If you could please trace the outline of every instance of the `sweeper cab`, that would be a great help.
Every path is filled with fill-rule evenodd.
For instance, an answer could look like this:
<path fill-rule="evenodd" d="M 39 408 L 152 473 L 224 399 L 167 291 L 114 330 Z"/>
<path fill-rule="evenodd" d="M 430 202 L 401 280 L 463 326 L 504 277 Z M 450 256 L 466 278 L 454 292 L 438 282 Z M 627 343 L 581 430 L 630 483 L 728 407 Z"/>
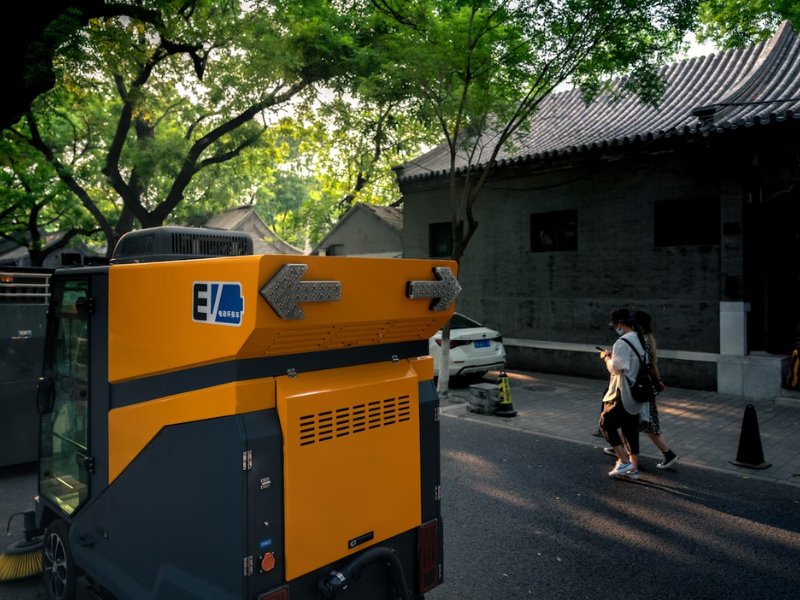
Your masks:
<path fill-rule="evenodd" d="M 41 534 L 45 584 L 50 600 L 86 597 L 126 600 L 302 600 L 340 598 L 347 600 L 415 599 L 442 582 L 438 404 L 427 340 L 449 320 L 459 288 L 451 261 L 265 255 L 252 257 L 252 242 L 246 234 L 160 227 L 131 233 L 121 239 L 111 265 L 60 269 L 52 277 L 44 366 L 37 399 L 41 420 L 39 491 L 28 537 Z"/>

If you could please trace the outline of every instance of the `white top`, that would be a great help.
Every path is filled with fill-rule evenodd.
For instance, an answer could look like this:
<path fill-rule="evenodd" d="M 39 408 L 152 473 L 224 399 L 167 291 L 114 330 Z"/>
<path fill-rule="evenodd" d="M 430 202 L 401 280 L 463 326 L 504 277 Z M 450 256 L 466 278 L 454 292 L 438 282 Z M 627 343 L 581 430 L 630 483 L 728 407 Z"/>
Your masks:
<path fill-rule="evenodd" d="M 609 387 L 603 399 L 604 403 L 614 401 L 618 390 L 620 390 L 623 406 L 629 414 L 640 414 L 645 406 L 649 409 L 648 403 L 640 403 L 635 401 L 632 396 L 629 383 L 635 381 L 640 369 L 640 362 L 629 345 L 622 340 L 627 339 L 640 354 L 643 360 L 647 360 L 637 334 L 633 331 L 624 335 L 615 342 L 612 351 L 612 358 L 606 361 L 607 369 L 611 375 Z"/>

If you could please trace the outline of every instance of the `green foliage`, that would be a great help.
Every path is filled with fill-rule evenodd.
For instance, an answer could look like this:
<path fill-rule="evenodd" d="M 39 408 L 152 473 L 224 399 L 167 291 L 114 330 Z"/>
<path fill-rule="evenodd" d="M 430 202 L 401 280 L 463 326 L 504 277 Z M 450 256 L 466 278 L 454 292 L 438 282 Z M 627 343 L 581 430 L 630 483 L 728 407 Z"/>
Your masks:
<path fill-rule="evenodd" d="M 711 41 L 718 47 L 722 49 L 745 47 L 769 39 L 783 20 L 791 20 L 797 28 L 800 23 L 800 4 L 795 0 L 708 0 L 701 5 L 699 14 L 700 26 L 697 37 L 700 42 Z"/>
<path fill-rule="evenodd" d="M 13 129 L 13 144 L 38 150 L 37 161 L 46 160 L 65 186 L 95 218 L 112 248 L 119 236 L 138 224 L 148 227 L 168 221 L 195 224 L 231 205 L 256 204 L 269 222 L 312 201 L 307 173 L 294 172 L 286 163 L 297 162 L 302 141 L 280 115 L 290 103 L 319 84 L 342 86 L 366 64 L 360 54 L 366 52 L 373 32 L 365 26 L 364 7 L 314 0 L 299 3 L 280 0 L 141 0 L 125 8 L 126 19 L 115 15 L 91 20 L 81 30 L 76 23 L 64 23 L 54 67 L 58 78 L 55 89 L 37 100 L 30 115 Z"/>
<path fill-rule="evenodd" d="M 459 259 L 477 226 L 471 209 L 500 150 L 515 145 L 541 103 L 559 84 L 570 83 L 581 88 L 587 104 L 603 93 L 638 94 L 643 102 L 656 107 L 665 87 L 656 70 L 681 49 L 683 38 L 694 24 L 696 3 L 692 0 L 521 0 L 512 3 L 496 0 L 375 0 L 383 27 L 395 33 L 385 38 L 381 75 L 392 83 L 385 87 L 418 100 L 416 116 L 422 123 L 435 123 L 447 145 L 451 160 L 451 205 L 454 224 L 466 218 L 469 228 L 462 234 L 454 227 L 454 258 Z M 470 167 L 458 186 L 454 169 L 457 156 Z M 614 76 L 622 76 L 621 85 L 615 85 Z"/>

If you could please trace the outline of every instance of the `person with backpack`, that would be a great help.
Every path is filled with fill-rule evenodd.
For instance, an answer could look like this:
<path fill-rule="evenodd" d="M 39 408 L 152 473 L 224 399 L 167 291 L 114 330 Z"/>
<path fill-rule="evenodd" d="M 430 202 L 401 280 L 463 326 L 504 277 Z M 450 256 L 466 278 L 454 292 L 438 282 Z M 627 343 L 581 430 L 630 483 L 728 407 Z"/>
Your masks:
<path fill-rule="evenodd" d="M 647 434 L 663 455 L 663 460 L 655 466 L 660 469 L 667 469 L 679 462 L 677 457 L 670 447 L 662 433 L 655 398 L 649 402 L 649 419 L 640 419 L 639 430 Z M 657 364 L 657 346 L 651 327 L 652 317 L 644 311 L 636 311 L 632 316 L 641 329 L 646 353 L 654 376 L 657 381 L 658 391 L 663 392 L 666 388 L 661 379 Z"/>
<path fill-rule="evenodd" d="M 638 462 L 639 448 L 639 419 L 643 410 L 649 410 L 649 403 L 640 400 L 644 393 L 654 393 L 638 376 L 649 374 L 642 370 L 645 354 L 643 337 L 635 329 L 636 323 L 627 309 L 619 309 L 612 312 L 610 324 L 619 337 L 611 352 L 601 352 L 600 356 L 606 362 L 606 366 L 611 376 L 608 389 L 603 399 L 603 411 L 600 418 L 599 427 L 604 437 L 613 449 L 618 459 L 616 465 L 608 474 L 613 477 L 639 478 Z M 628 447 L 627 452 L 619 433 L 624 434 Z M 634 392 L 639 398 L 634 398 Z"/>

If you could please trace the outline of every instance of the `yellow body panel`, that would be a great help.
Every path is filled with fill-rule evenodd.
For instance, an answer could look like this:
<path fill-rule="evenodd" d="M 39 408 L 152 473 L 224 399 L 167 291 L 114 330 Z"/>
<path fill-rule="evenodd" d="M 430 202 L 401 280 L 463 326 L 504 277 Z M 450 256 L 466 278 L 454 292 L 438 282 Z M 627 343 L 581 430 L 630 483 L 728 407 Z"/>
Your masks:
<path fill-rule="evenodd" d="M 286 579 L 290 580 L 420 525 L 421 506 L 418 375 L 407 360 L 396 363 L 382 363 L 300 374 L 296 378 L 276 377 L 278 410 L 284 437 L 285 553 Z M 348 542 L 371 532 L 375 535 L 372 541 L 350 548 Z"/>
<path fill-rule="evenodd" d="M 435 280 L 431 267 L 446 266 L 456 271 L 455 262 L 444 261 L 264 255 L 233 258 L 118 265 L 109 269 L 109 382 L 115 383 L 229 360 L 273 356 L 418 340 L 428 340 L 453 315 L 453 307 L 440 313 L 429 310 L 430 300 L 412 300 L 406 297 L 407 281 Z M 287 263 L 307 264 L 310 268 L 301 281 L 339 281 L 342 285 L 341 301 L 336 302 L 301 303 L 306 319 L 293 321 L 281 320 L 258 291 Z M 229 282 L 241 284 L 244 306 L 241 325 L 231 327 L 192 321 L 193 286 L 194 282 Z"/>
<path fill-rule="evenodd" d="M 135 458 L 163 427 L 176 424 L 228 416 L 272 408 L 276 406 L 275 389 L 275 378 L 269 378 L 230 383 L 110 410 L 108 417 L 109 453 L 109 484 L 113 481 Z"/>
<path fill-rule="evenodd" d="M 420 382 L 433 380 L 434 376 L 434 372 L 433 357 L 429 356 L 422 356 L 424 357 L 419 357 L 408 359 L 409 363 L 416 373 Z"/>

